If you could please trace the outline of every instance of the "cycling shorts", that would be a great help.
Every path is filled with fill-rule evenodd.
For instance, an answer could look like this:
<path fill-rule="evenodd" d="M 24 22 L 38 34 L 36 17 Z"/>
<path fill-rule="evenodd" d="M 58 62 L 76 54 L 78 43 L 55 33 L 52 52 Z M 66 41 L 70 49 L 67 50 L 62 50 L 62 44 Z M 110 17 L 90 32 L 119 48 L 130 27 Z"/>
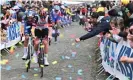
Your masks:
<path fill-rule="evenodd" d="M 40 28 L 35 28 L 35 36 L 38 38 L 48 38 L 48 32 L 49 32 L 48 28 L 42 28 L 38 29 Z"/>

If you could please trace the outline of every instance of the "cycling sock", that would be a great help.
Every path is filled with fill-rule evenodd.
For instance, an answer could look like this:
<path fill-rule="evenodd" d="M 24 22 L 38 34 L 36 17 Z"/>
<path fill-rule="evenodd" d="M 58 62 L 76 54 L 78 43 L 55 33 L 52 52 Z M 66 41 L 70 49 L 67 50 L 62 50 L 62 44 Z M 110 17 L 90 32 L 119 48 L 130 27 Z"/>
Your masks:
<path fill-rule="evenodd" d="M 34 51 L 34 54 L 32 55 L 37 56 L 37 51 Z"/>
<path fill-rule="evenodd" d="M 28 47 L 24 47 L 24 55 L 27 55 L 28 53 Z"/>
<path fill-rule="evenodd" d="M 48 58 L 48 54 L 44 54 L 44 57 Z"/>

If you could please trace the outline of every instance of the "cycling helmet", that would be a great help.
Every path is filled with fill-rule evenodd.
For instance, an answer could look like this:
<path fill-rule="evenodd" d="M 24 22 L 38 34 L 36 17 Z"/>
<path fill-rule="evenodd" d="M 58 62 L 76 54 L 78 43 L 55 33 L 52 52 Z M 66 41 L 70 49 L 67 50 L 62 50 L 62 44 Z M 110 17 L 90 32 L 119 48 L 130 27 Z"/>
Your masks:
<path fill-rule="evenodd" d="M 60 10 L 60 7 L 57 5 L 55 5 L 54 8 L 56 10 Z"/>
<path fill-rule="evenodd" d="M 27 17 L 33 17 L 34 16 L 34 12 L 33 11 L 29 11 L 27 15 Z"/>

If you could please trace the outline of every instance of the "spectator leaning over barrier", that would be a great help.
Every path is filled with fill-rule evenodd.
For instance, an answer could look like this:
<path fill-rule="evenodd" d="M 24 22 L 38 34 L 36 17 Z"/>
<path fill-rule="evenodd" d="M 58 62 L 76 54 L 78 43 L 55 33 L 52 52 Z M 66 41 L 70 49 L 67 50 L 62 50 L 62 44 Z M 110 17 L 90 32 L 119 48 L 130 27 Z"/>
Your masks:
<path fill-rule="evenodd" d="M 106 33 L 107 31 L 108 33 L 111 28 L 110 24 L 109 23 L 110 17 L 109 16 L 105 16 L 107 17 L 103 17 L 100 21 L 99 19 L 99 23 L 95 26 L 95 29 L 94 29 L 90 32 L 85 35 L 80 37 L 81 38 L 76 38 L 76 40 L 74 41 L 78 42 L 82 40 L 86 40 L 87 39 L 95 36 L 102 32 Z M 103 16 L 106 14 L 102 15 Z M 100 16 L 99 15 L 99 17 L 100 17 Z M 93 25 L 93 27 L 94 27 L 94 26 Z"/>

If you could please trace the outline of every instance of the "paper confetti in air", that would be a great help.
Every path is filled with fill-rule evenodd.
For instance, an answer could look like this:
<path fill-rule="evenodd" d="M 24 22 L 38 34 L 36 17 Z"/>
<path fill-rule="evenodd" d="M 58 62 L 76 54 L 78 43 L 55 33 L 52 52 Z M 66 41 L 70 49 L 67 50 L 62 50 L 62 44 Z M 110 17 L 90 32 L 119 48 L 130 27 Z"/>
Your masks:
<path fill-rule="evenodd" d="M 76 43 L 72 43 L 72 46 L 76 45 L 74 44 Z"/>
<path fill-rule="evenodd" d="M 34 77 L 37 77 L 38 75 L 39 74 L 34 74 Z"/>
<path fill-rule="evenodd" d="M 69 56 L 65 56 L 65 59 L 70 59 L 70 57 Z"/>
<path fill-rule="evenodd" d="M 81 69 L 78 70 L 78 75 L 82 75 L 83 74 L 83 70 Z"/>
<path fill-rule="evenodd" d="M 72 68 L 72 64 L 71 66 L 69 63 L 68 68 Z"/>
<path fill-rule="evenodd" d="M 57 61 L 53 61 L 52 63 L 53 65 L 57 64 Z"/>
<path fill-rule="evenodd" d="M 11 70 L 11 66 L 7 66 L 6 69 L 7 70 Z"/>
<path fill-rule="evenodd" d="M 27 77 L 24 75 L 24 74 L 20 76 L 25 79 Z"/>
<path fill-rule="evenodd" d="M 58 80 L 62 80 L 62 78 L 61 77 L 57 77 L 54 79 Z"/>

